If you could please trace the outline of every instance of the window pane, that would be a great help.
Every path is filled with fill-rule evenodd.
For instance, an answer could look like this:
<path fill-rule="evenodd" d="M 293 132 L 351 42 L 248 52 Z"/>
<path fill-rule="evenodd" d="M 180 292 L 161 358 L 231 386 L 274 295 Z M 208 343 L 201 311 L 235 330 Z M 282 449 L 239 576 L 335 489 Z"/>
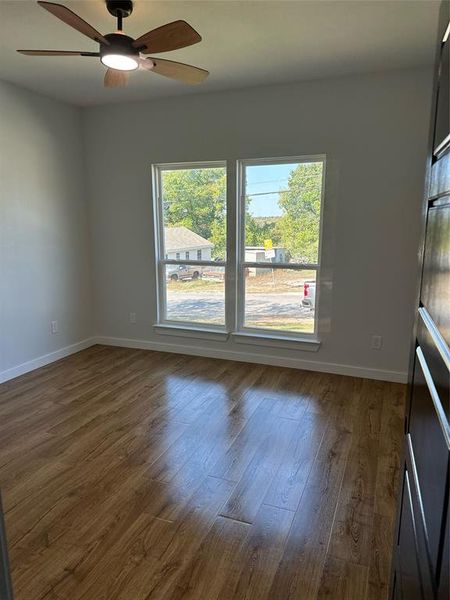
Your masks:
<path fill-rule="evenodd" d="M 166 265 L 166 283 L 165 281 L 167 311 L 166 318 L 170 320 L 221 325 L 225 324 L 225 290 L 224 286 L 225 276 L 225 267 L 200 267 L 193 264 L 189 265 Z"/>
<path fill-rule="evenodd" d="M 323 163 L 320 161 L 304 163 L 272 164 L 245 166 L 245 195 L 246 201 L 245 224 L 245 262 L 277 262 L 318 263 Z"/>
<path fill-rule="evenodd" d="M 245 268 L 245 326 L 250 327 L 292 332 L 314 333 L 314 321 L 316 290 L 316 271 L 308 270 L 280 269 L 272 269 L 266 267 L 256 268 Z"/>
<path fill-rule="evenodd" d="M 226 167 L 214 168 L 206 168 L 162 170 L 161 176 L 164 228 L 164 254 L 170 259 L 176 259 L 197 260 L 201 254 L 202 260 L 225 260 L 226 240 Z"/>

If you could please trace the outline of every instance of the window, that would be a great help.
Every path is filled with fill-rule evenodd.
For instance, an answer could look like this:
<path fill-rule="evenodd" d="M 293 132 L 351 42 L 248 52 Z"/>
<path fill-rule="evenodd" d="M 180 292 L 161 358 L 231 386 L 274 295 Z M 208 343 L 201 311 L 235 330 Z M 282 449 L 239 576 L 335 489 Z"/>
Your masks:
<path fill-rule="evenodd" d="M 323 192 L 325 172 L 325 156 L 275 159 L 245 160 L 238 162 L 238 179 L 227 182 L 226 162 L 158 165 L 153 167 L 157 242 L 158 292 L 158 325 L 181 328 L 218 330 L 217 336 L 229 332 L 254 339 L 281 337 L 310 340 L 317 337 L 317 325 Z M 227 202 L 230 208 L 231 230 L 227 232 Z"/>
<path fill-rule="evenodd" d="M 245 161 L 241 163 L 240 239 L 238 272 L 239 282 L 237 298 L 238 306 L 238 328 L 258 331 L 272 330 L 293 335 L 316 334 L 316 300 L 318 296 L 318 279 L 324 168 L 324 158 L 296 159 Z"/>
<path fill-rule="evenodd" d="M 169 324 L 180 323 L 205 325 L 215 328 L 224 329 L 225 323 L 226 218 L 226 167 L 224 163 L 204 163 L 200 164 L 162 165 L 154 167 L 154 182 L 157 197 L 158 233 L 158 257 L 169 255 L 169 259 L 158 258 L 159 322 Z M 193 259 L 194 251 L 189 250 L 199 246 L 205 249 L 196 253 L 197 259 Z M 180 256 L 186 257 L 181 261 Z"/>

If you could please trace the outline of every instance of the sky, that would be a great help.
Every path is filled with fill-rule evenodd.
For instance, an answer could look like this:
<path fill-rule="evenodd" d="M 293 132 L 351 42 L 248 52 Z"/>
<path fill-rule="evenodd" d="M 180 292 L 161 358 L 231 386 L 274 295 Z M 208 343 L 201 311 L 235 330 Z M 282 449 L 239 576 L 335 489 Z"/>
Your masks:
<path fill-rule="evenodd" d="M 266 165 L 250 166 L 246 166 L 246 196 L 250 196 L 251 199 L 249 207 L 250 214 L 255 217 L 260 217 L 281 216 L 281 211 L 278 205 L 279 191 L 288 189 L 288 180 L 290 173 L 298 166 L 298 162 L 293 164 Z M 252 195 L 261 193 L 265 195 Z"/>

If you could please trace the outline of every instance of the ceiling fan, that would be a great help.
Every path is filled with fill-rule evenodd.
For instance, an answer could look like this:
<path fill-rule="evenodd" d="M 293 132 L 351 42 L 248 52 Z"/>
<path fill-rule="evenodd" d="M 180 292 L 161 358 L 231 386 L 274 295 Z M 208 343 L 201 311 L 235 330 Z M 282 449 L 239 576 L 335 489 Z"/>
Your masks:
<path fill-rule="evenodd" d="M 107 68 L 104 80 L 105 87 L 122 87 L 127 85 L 129 72 L 140 68 L 189 84 L 199 84 L 210 74 L 206 70 L 187 64 L 143 55 L 172 51 L 201 42 L 201 37 L 185 20 L 177 20 L 152 30 L 135 39 L 123 33 L 122 28 L 123 19 L 129 16 L 133 10 L 133 0 L 106 0 L 106 5 L 110 14 L 117 18 L 117 32 L 103 35 L 71 10 L 63 5 L 39 0 L 38 4 L 67 24 L 99 44 L 99 52 L 42 50 L 18 50 L 19 53 L 30 56 L 73 56 L 98 57 Z"/>

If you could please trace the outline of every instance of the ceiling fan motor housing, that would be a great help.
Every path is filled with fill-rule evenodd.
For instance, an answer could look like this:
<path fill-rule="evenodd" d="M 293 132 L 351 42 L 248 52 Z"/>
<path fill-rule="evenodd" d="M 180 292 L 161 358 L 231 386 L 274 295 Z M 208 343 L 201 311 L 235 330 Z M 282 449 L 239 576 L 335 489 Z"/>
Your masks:
<path fill-rule="evenodd" d="M 110 45 L 100 43 L 100 57 L 111 54 L 116 54 L 139 57 L 139 50 L 132 46 L 134 39 L 122 33 L 111 33 L 104 36 L 108 41 Z"/>

